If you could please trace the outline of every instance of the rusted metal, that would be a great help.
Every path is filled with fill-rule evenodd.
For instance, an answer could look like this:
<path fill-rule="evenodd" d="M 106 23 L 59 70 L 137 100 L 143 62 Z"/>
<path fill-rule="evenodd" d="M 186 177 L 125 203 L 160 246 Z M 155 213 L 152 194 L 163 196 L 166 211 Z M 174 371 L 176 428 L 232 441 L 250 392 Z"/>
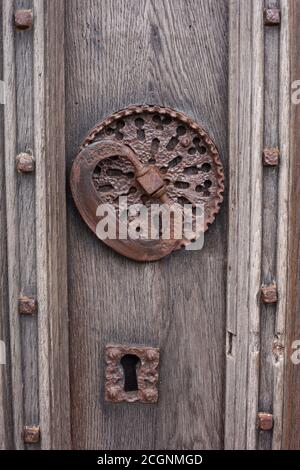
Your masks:
<path fill-rule="evenodd" d="M 204 204 L 204 231 L 213 222 L 223 200 L 224 184 L 224 173 L 217 148 L 204 129 L 191 119 L 179 112 L 159 106 L 132 106 L 111 115 L 92 129 L 82 144 L 81 149 L 73 164 L 71 174 L 71 189 L 75 203 L 81 215 L 89 227 L 96 233 L 96 227 L 99 220 L 96 216 L 96 208 L 104 203 L 114 206 L 118 215 L 119 196 L 127 196 L 128 205 L 143 204 L 148 208 L 159 199 L 162 203 L 183 205 L 190 204 L 194 207 L 198 204 Z M 103 240 L 106 244 L 125 256 L 138 261 L 151 261 L 159 259 L 190 243 L 193 240 L 154 240 L 146 238 L 142 240 Z M 119 226 L 119 218 L 116 225 Z"/>
<path fill-rule="evenodd" d="M 265 148 L 263 151 L 263 164 L 266 166 L 278 166 L 279 164 L 280 156 L 280 152 L 278 148 Z"/>
<path fill-rule="evenodd" d="M 280 24 L 281 20 L 281 14 L 280 9 L 276 8 L 269 8 L 264 9 L 264 24 L 267 26 L 276 26 Z"/>
<path fill-rule="evenodd" d="M 35 163 L 34 159 L 32 155 L 28 153 L 23 152 L 19 154 L 18 154 L 16 158 L 16 168 L 18 172 L 23 173 L 30 173 L 34 172 L 35 168 Z"/>
<path fill-rule="evenodd" d="M 257 428 L 263 431 L 267 431 L 272 429 L 273 427 L 273 415 L 269 413 L 263 412 L 259 412 L 257 416 Z"/>
<path fill-rule="evenodd" d="M 16 29 L 21 31 L 30 29 L 33 25 L 33 14 L 32 10 L 28 9 L 20 9 L 15 11 L 14 18 L 14 22 Z"/>
<path fill-rule="evenodd" d="M 149 166 L 146 170 L 144 174 L 136 177 L 137 181 L 142 188 L 146 195 L 154 197 L 153 196 L 160 191 L 160 195 L 163 188 L 165 191 L 165 184 L 161 174 L 157 168 L 153 166 Z"/>
<path fill-rule="evenodd" d="M 38 305 L 37 301 L 35 297 L 31 297 L 23 296 L 18 298 L 18 309 L 20 314 L 29 315 L 33 315 L 37 313 L 38 309 Z"/>
<path fill-rule="evenodd" d="M 277 287 L 276 283 L 269 283 L 271 284 L 266 284 L 261 287 L 261 299 L 263 303 L 269 304 L 276 303 L 278 299 L 278 296 Z"/>
<path fill-rule="evenodd" d="M 40 426 L 38 425 L 34 425 L 32 426 L 25 426 L 23 430 L 23 437 L 24 443 L 29 444 L 34 444 L 39 442 L 40 440 Z"/>
<path fill-rule="evenodd" d="M 158 399 L 158 387 L 157 389 L 158 380 L 159 348 L 154 347 L 119 345 L 110 344 L 106 346 L 105 355 L 106 360 L 105 381 L 105 400 L 114 403 L 127 402 L 131 403 L 136 402 L 149 403 L 147 404 L 156 403 Z M 137 390 L 129 391 L 124 390 L 124 384 L 125 380 L 123 368 L 121 364 L 121 359 L 126 355 L 130 355 L 137 356 L 139 363 L 136 369 L 137 379 Z"/>

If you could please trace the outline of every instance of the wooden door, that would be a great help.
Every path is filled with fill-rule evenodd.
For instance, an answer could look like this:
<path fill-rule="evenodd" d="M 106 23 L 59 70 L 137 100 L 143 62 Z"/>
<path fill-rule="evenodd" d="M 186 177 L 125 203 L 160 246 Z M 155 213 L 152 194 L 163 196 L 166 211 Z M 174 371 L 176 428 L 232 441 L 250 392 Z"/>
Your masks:
<path fill-rule="evenodd" d="M 299 213 L 298 209 L 299 179 L 298 149 L 299 139 L 299 0 L 2 0 L 0 7 L 1 30 L 0 51 L 0 240 L 1 256 L 0 291 L 0 447 L 7 449 L 264 449 L 299 448 L 299 382 L 297 346 L 299 338 Z M 69 181 L 72 163 L 88 130 L 110 113 L 134 104 L 158 104 L 185 113 L 206 129 L 218 147 L 225 172 L 224 200 L 217 218 L 206 233 L 202 251 L 179 251 L 159 261 L 138 263 L 121 256 L 98 240 L 81 218 L 73 202 Z M 108 344 L 160 347 L 158 403 L 112 403 L 104 400 L 105 376 L 105 349 Z M 31 9 L 25 28 L 17 27 L 16 12 Z M 263 160 L 264 150 L 274 149 L 279 158 L 272 166 Z M 272 285 L 273 302 L 264 302 L 261 288 Z M 18 166 L 20 153 L 30 161 L 28 172 Z"/>
<path fill-rule="evenodd" d="M 227 230 L 227 210 L 225 201 L 217 221 L 207 232 L 204 249 L 198 252 L 181 252 L 154 263 L 137 263 L 118 255 L 99 241 L 80 218 L 68 190 L 68 227 L 71 411 L 73 445 L 77 448 L 167 449 L 172 448 L 221 448 L 224 434 L 225 310 Z M 219 146 L 223 165 L 227 166 L 228 6 L 226 1 L 205 0 L 196 2 L 176 1 L 78 1 L 66 2 L 66 145 L 68 173 L 80 143 L 93 125 L 110 113 L 133 104 L 155 104 L 169 106 L 184 112 L 203 125 Z M 112 404 L 104 401 L 105 347 L 108 343 L 158 346 L 161 351 L 159 374 L 159 404 Z"/>

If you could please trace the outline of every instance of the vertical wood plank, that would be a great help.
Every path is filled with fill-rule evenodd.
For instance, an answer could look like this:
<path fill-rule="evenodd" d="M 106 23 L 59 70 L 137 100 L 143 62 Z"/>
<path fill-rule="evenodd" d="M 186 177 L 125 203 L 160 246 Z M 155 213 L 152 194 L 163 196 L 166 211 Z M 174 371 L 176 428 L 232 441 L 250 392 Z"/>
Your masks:
<path fill-rule="evenodd" d="M 1 261 L 0 276 L 0 341 L 3 341 L 5 345 L 5 351 L 6 357 L 2 358 L 6 364 L 0 364 L 0 450 L 13 449 L 12 403 L 11 382 L 11 375 L 10 352 L 8 305 L 7 252 L 6 212 L 5 177 L 4 129 L 4 104 L 0 102 L 0 218 L 1 222 L 0 229 L 0 257 Z M 1 34 L 0 41 L 0 80 L 3 81 L 3 38 Z M 3 2 L 0 5 L 0 23 L 2 26 L 2 16 Z"/>
<path fill-rule="evenodd" d="M 282 448 L 294 450 L 300 448 L 300 424 L 299 420 L 300 410 L 300 382 L 299 365 L 296 360 L 299 355 L 296 350 L 300 346 L 293 343 L 300 340 L 300 306 L 299 302 L 300 290 L 300 248 L 299 244 L 300 234 L 299 202 L 300 196 L 300 170 L 299 159 L 300 137 L 299 129 L 300 117 L 300 105 L 297 101 L 299 97 L 299 82 L 293 87 L 294 82 L 300 80 L 300 64 L 299 55 L 300 33 L 299 27 L 300 17 L 300 4 L 299 0 L 282 1 L 286 12 L 289 7 L 289 15 L 285 17 L 284 29 L 282 33 L 282 40 L 283 64 L 290 67 L 290 76 L 282 70 L 282 76 L 285 80 L 286 85 L 282 90 L 282 110 L 285 114 L 287 119 L 285 125 L 282 119 L 282 137 L 287 136 L 290 130 L 290 147 L 285 147 L 286 158 L 290 159 L 290 165 L 288 177 L 289 188 L 288 197 L 289 210 L 288 229 L 288 263 L 287 278 L 288 282 L 285 302 L 287 311 L 286 320 L 282 317 L 278 328 L 285 327 L 286 336 L 284 381 L 279 383 L 279 394 L 284 393 L 284 401 L 282 421 Z M 292 103 L 288 100 L 295 93 Z M 290 115 L 288 115 L 288 106 L 290 102 Z M 281 184 L 284 185 L 285 176 Z M 277 426 L 280 430 L 280 421 Z"/>
<path fill-rule="evenodd" d="M 69 283 L 72 415 L 72 438 L 76 448 L 176 449 L 222 448 L 223 444 L 224 422 L 224 357 L 226 249 L 226 202 L 206 237 L 204 250 L 197 253 L 177 253 L 164 260 L 150 264 L 137 264 L 118 255 L 103 245 L 87 228 L 69 199 Z M 194 117 L 212 134 L 221 150 L 222 160 L 227 169 L 227 37 L 228 1 L 212 0 L 187 1 L 177 0 L 129 1 L 120 0 L 86 1 L 74 0 L 66 4 L 67 71 L 66 75 L 67 155 L 69 169 L 76 153 L 78 144 L 90 127 L 107 114 L 133 103 L 155 103 L 179 109 Z M 103 401 L 104 361 L 104 347 L 107 342 L 148 344 L 161 346 L 159 404 L 147 406 L 128 404 L 112 405 Z"/>
<path fill-rule="evenodd" d="M 280 28 L 264 26 L 265 41 L 264 52 L 265 69 L 264 76 L 265 90 L 263 99 L 265 104 L 264 117 L 264 147 L 279 147 L 279 131 L 278 126 L 279 114 L 279 42 Z M 278 167 L 263 167 L 263 207 L 262 220 L 263 226 L 262 249 L 261 284 L 267 284 L 273 282 L 276 278 L 277 225 L 278 201 Z M 273 413 L 273 400 L 274 368 L 277 364 L 277 357 L 274 353 L 274 342 L 276 338 L 275 324 L 276 320 L 276 304 L 267 304 L 261 303 L 261 314 L 260 337 L 261 346 L 260 355 L 259 396 L 258 411 Z M 266 431 L 258 430 L 257 448 L 263 450 L 272 449 L 272 430 Z M 278 8 L 280 3 L 276 0 L 264 0 L 264 8 Z"/>
<path fill-rule="evenodd" d="M 34 133 L 33 112 L 33 28 L 26 31 L 15 31 L 16 92 L 17 111 L 16 115 L 17 121 L 17 154 L 28 151 L 33 153 L 33 137 Z M 36 257 L 35 228 L 35 172 L 31 174 L 17 173 L 18 220 L 20 260 L 19 264 L 20 284 L 20 291 L 19 295 L 36 296 Z M 38 382 L 38 356 L 37 345 L 38 341 L 37 320 L 37 315 L 20 315 L 21 350 L 21 362 L 23 390 L 24 425 L 34 425 L 39 423 Z M 15 9 L 32 9 L 32 0 L 15 0 Z M 28 449 L 39 449 L 39 443 L 26 445 Z"/>
<path fill-rule="evenodd" d="M 239 1 L 231 0 L 230 5 L 230 50 L 229 55 L 230 67 L 229 122 L 230 176 L 227 303 L 227 362 L 225 436 L 225 449 L 254 449 L 256 444 L 256 416 L 258 396 L 259 322 L 259 302 L 258 297 L 260 282 L 261 250 L 262 170 L 261 161 L 263 129 L 263 1 Z"/>
<path fill-rule="evenodd" d="M 285 394 L 285 381 L 284 377 L 285 363 L 285 350 L 289 353 L 286 337 L 286 323 L 292 312 L 291 306 L 288 305 L 289 293 L 289 275 L 288 271 L 289 255 L 289 234 L 293 229 L 290 221 L 293 208 L 292 202 L 295 197 L 293 186 L 295 182 L 295 172 L 298 163 L 291 161 L 290 143 L 291 109 L 291 72 L 290 63 L 291 59 L 290 36 L 290 12 L 291 2 L 287 0 L 281 0 L 280 56 L 279 71 L 279 145 L 281 154 L 278 181 L 277 258 L 276 276 L 279 295 L 276 312 L 275 336 L 277 348 L 275 355 L 273 368 L 274 372 L 273 401 L 274 427 L 273 431 L 272 448 L 277 450 L 282 448 L 283 440 L 283 409 L 285 401 L 289 399 Z M 286 356 L 287 361 L 291 360 Z"/>
<path fill-rule="evenodd" d="M 34 0 L 35 25 L 34 30 L 34 127 L 35 131 L 34 150 L 36 157 L 36 233 L 37 255 L 37 290 L 39 302 L 38 328 L 39 338 L 39 388 L 41 443 L 43 449 L 55 449 L 70 448 L 70 417 L 68 361 L 68 328 L 66 250 L 66 216 L 65 197 L 64 98 L 64 2 L 57 0 L 50 1 Z"/>
<path fill-rule="evenodd" d="M 262 155 L 263 140 L 264 88 L 264 39 L 263 16 L 263 3 L 257 0 L 253 2 L 252 11 L 253 18 L 252 37 L 253 64 L 252 81 L 252 95 L 251 150 L 251 164 L 250 176 L 251 198 L 250 202 L 251 206 L 249 265 L 249 330 L 250 334 L 249 349 L 248 384 L 249 392 L 247 404 L 247 426 L 246 447 L 249 449 L 255 449 L 257 435 L 256 424 L 258 400 L 259 374 L 260 330 L 260 307 L 259 290 L 261 279 L 262 235 Z"/>
<path fill-rule="evenodd" d="M 20 291 L 19 262 L 20 262 L 19 251 L 19 241 L 18 218 L 17 181 L 15 168 L 16 146 L 16 125 L 17 121 L 16 104 L 15 55 L 14 32 L 13 24 L 14 2 L 11 0 L 3 0 L 3 21 L 4 79 L 6 91 L 6 102 L 4 111 L 5 167 L 6 195 L 7 238 L 8 268 L 8 292 L 9 296 L 8 303 L 10 330 L 11 369 L 12 379 L 12 388 L 14 396 L 13 403 L 14 444 L 17 450 L 24 447 L 22 439 L 23 421 L 23 393 L 21 359 L 20 324 L 18 310 L 18 299 Z"/>

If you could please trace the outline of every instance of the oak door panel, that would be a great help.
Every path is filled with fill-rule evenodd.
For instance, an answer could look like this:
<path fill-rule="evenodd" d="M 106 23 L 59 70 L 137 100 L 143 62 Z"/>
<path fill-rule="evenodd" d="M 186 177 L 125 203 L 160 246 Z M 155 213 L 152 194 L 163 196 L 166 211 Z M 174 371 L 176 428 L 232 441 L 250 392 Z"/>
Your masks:
<path fill-rule="evenodd" d="M 72 441 L 74 448 L 135 449 L 166 449 L 219 448 L 223 447 L 225 344 L 226 202 L 206 235 L 204 249 L 198 252 L 179 252 L 159 262 L 138 264 L 118 255 L 98 240 L 81 219 L 74 206 L 68 188 L 68 248 Z M 227 160 L 227 118 L 228 2 L 224 0 L 137 0 L 73 0 L 66 3 L 66 142 L 68 175 L 79 144 L 91 126 L 108 114 L 131 104 L 158 104 L 175 108 L 193 117 L 210 133 L 219 148 L 225 169 Z M 159 389 L 158 405 L 126 404 L 115 405 L 104 402 L 104 350 L 106 343 L 158 345 L 161 349 Z"/>

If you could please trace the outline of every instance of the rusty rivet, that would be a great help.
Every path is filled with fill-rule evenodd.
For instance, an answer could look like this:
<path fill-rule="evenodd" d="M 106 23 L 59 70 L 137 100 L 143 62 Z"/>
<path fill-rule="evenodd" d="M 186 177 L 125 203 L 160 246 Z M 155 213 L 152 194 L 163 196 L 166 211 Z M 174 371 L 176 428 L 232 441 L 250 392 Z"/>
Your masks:
<path fill-rule="evenodd" d="M 114 359 L 116 359 L 119 355 L 120 354 L 118 349 L 116 348 L 111 348 L 107 350 L 107 354 L 109 358 Z"/>
<path fill-rule="evenodd" d="M 109 386 L 111 387 L 107 387 L 106 392 L 106 398 L 109 400 L 113 401 L 117 398 L 119 393 L 120 393 L 120 387 L 116 386 Z"/>
<path fill-rule="evenodd" d="M 23 152 L 23 153 L 18 154 L 16 158 L 16 168 L 18 172 L 23 173 L 30 173 L 34 172 L 35 168 L 35 162 L 33 157 L 31 154 Z"/>
<path fill-rule="evenodd" d="M 190 146 L 191 144 L 191 139 L 188 137 L 183 137 L 181 140 L 181 145 L 186 148 Z"/>
<path fill-rule="evenodd" d="M 270 284 L 266 284 L 261 287 L 261 301 L 267 304 L 276 303 L 278 299 L 277 288 L 277 287 L 276 283 L 272 283 Z"/>
<path fill-rule="evenodd" d="M 263 412 L 259 412 L 257 416 L 257 428 L 264 431 L 271 430 L 273 427 L 273 415 L 269 413 Z"/>
<path fill-rule="evenodd" d="M 158 399 L 158 393 L 157 389 L 150 389 L 150 388 L 142 391 L 142 395 L 145 402 L 154 403 L 156 403 Z"/>
<path fill-rule="evenodd" d="M 265 148 L 263 151 L 263 164 L 266 166 L 278 166 L 280 157 L 280 152 L 278 148 Z"/>
<path fill-rule="evenodd" d="M 15 11 L 14 20 L 16 29 L 22 31 L 27 30 L 31 28 L 33 24 L 33 15 L 32 10 L 28 9 L 20 9 Z"/>
<path fill-rule="evenodd" d="M 264 9 L 264 24 L 267 26 L 275 26 L 279 25 L 281 20 L 281 16 L 280 9 L 276 8 L 266 9 L 268 8 Z"/>
<path fill-rule="evenodd" d="M 152 362 L 159 359 L 159 354 L 157 350 L 153 349 L 149 349 L 146 353 L 145 358 L 147 361 Z"/>
<path fill-rule="evenodd" d="M 33 426 L 25 426 L 23 430 L 23 439 L 25 443 L 30 444 L 38 443 L 40 439 L 40 426 L 36 425 L 31 425 Z"/>
<path fill-rule="evenodd" d="M 23 296 L 18 298 L 18 305 L 19 313 L 21 314 L 28 315 L 32 315 L 37 313 L 38 307 L 37 301 L 35 297 L 31 297 Z"/>

